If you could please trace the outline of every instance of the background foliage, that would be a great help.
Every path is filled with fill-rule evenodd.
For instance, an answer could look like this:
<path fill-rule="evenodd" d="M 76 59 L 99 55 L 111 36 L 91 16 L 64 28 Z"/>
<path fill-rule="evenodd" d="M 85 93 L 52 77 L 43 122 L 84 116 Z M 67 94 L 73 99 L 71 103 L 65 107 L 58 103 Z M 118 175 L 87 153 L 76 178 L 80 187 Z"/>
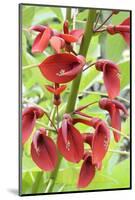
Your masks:
<path fill-rule="evenodd" d="M 53 54 L 53 50 L 49 47 L 41 54 L 32 55 L 31 50 L 32 43 L 35 35 L 29 31 L 29 27 L 33 25 L 40 24 L 46 25 L 47 24 L 52 28 L 62 32 L 63 23 L 65 16 L 65 8 L 53 7 L 27 6 L 22 6 L 22 67 L 30 66 L 39 63 L 49 55 Z M 87 57 L 87 61 L 93 61 L 101 57 L 115 61 L 119 64 L 121 73 L 120 77 L 121 79 L 121 91 L 119 100 L 124 103 L 127 108 L 130 109 L 129 105 L 130 101 L 130 53 L 123 39 L 120 35 L 110 36 L 112 35 L 103 34 L 94 36 L 88 51 Z M 120 154 L 109 150 L 103 162 L 103 167 L 101 171 L 97 171 L 95 178 L 89 186 L 82 190 L 88 190 L 126 188 L 130 186 L 130 157 L 126 154 Z M 52 108 L 52 95 L 45 89 L 44 85 L 49 83 L 46 79 L 44 79 L 37 66 L 26 70 L 22 70 L 23 107 L 27 106 L 26 101 L 37 103 L 45 108 L 52 115 L 54 112 L 54 108 Z M 44 173 L 43 177 L 37 185 L 36 182 L 43 172 L 35 165 L 30 156 L 30 151 L 31 137 L 24 147 L 22 161 L 22 193 L 27 194 L 35 192 L 47 192 L 47 188 L 49 177 L 49 173 Z M 83 105 L 86 103 L 95 101 L 106 95 L 101 73 L 95 70 L 95 68 L 91 68 L 84 72 L 81 82 L 77 101 L 77 105 Z M 73 164 L 68 162 L 63 158 L 58 174 L 53 192 L 74 191 L 79 190 L 76 187 L 77 179 L 81 163 L 77 164 Z M 72 25 L 78 28 L 83 28 L 87 19 L 88 9 L 73 9 L 73 12 L 77 12 L 76 19 L 76 23 Z M 130 148 L 130 143 L 126 138 L 122 138 L 120 143 L 115 143 L 112 136 L 110 147 L 110 150 L 126 151 L 129 152 Z M 98 108 L 97 105 L 94 105 L 85 111 L 93 116 L 97 116 L 108 121 L 108 116 L 105 111 Z M 113 24 L 118 24 L 130 14 L 127 12 L 121 12 L 117 15 L 114 15 L 109 22 Z M 125 134 L 130 135 L 130 121 L 129 117 L 125 120 L 123 117 L 122 126 L 122 130 Z M 69 93 L 71 84 L 69 82 L 68 88 L 62 95 L 63 102 L 60 107 L 61 114 L 63 113 L 66 105 L 66 100 Z M 81 132 L 85 132 L 89 131 L 88 127 L 80 125 L 77 126 Z M 102 11 L 102 17 L 104 18 L 111 12 L 106 10 L 107 11 Z M 44 117 L 39 121 L 45 124 L 49 123 L 47 119 Z M 78 51 L 79 46 L 77 45 L 75 47 Z M 35 128 L 39 127 L 38 123 Z M 52 132 L 51 134 L 55 138 Z"/>

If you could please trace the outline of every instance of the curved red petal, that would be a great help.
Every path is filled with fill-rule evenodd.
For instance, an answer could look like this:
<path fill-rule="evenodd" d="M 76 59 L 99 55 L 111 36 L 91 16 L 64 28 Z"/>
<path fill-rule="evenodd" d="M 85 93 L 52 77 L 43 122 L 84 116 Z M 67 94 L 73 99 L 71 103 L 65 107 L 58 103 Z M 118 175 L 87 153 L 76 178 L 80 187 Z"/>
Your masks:
<path fill-rule="evenodd" d="M 61 153 L 65 158 L 66 159 L 71 162 L 75 162 L 74 163 L 78 162 L 82 159 L 84 151 L 83 139 L 81 135 L 77 129 L 71 125 L 72 126 L 68 126 L 67 141 L 68 141 L 66 145 L 64 139 L 63 135 L 62 130 L 62 128 L 59 129 L 59 131 L 57 141 L 58 147 Z"/>
<path fill-rule="evenodd" d="M 44 32 L 39 33 L 35 39 L 33 44 L 32 47 L 32 53 L 41 52 L 43 52 L 48 45 L 50 39 L 52 34 L 52 32 L 50 28 L 46 28 L 44 31 Z"/>
<path fill-rule="evenodd" d="M 105 124 L 105 123 L 102 122 L 98 124 L 96 128 L 95 133 L 93 140 L 92 147 L 92 163 L 95 164 L 100 163 L 102 161 L 106 154 L 109 146 L 110 140 L 110 134 L 109 130 Z"/>
<path fill-rule="evenodd" d="M 103 76 L 106 89 L 110 98 L 112 99 L 119 95 L 120 89 L 120 84 L 119 71 L 116 67 L 116 65 L 112 64 L 108 63 L 110 64 L 105 64 L 103 68 Z"/>
<path fill-rule="evenodd" d="M 54 94 L 55 94 L 55 88 L 53 86 L 49 85 L 45 85 L 46 89 L 50 92 Z"/>
<path fill-rule="evenodd" d="M 41 25 L 35 25 L 31 27 L 30 30 L 33 30 L 38 32 L 42 32 L 48 27 Z"/>
<path fill-rule="evenodd" d="M 118 109 L 114 107 L 113 108 L 111 114 L 110 112 L 111 116 L 111 123 L 112 127 L 120 131 L 121 131 L 121 122 L 120 113 Z M 119 142 L 120 138 L 120 134 L 118 132 L 114 131 L 113 132 L 115 141 L 118 142 Z"/>
<path fill-rule="evenodd" d="M 112 100 L 112 103 L 114 103 L 116 107 L 117 108 L 121 110 L 126 114 L 124 115 L 128 115 L 128 111 L 124 105 L 125 104 L 123 104 L 120 102 L 116 100 Z"/>
<path fill-rule="evenodd" d="M 66 88 L 68 86 L 65 85 L 64 85 L 60 86 L 60 87 L 56 89 L 55 94 L 58 95 L 62 93 Z"/>
<path fill-rule="evenodd" d="M 78 40 L 78 38 L 72 35 L 68 34 L 60 34 L 60 37 L 64 39 L 66 41 L 64 42 L 71 43 L 79 41 Z"/>
<path fill-rule="evenodd" d="M 39 168 L 40 168 L 45 171 L 51 171 L 55 169 L 56 165 L 58 160 L 56 147 L 55 144 L 51 138 L 40 132 L 40 130 L 38 130 L 35 134 L 33 138 L 33 141 L 31 145 L 31 155 L 33 160 Z"/>
<path fill-rule="evenodd" d="M 129 17 L 125 19 L 120 25 L 129 25 L 130 27 L 130 17 Z"/>
<path fill-rule="evenodd" d="M 32 112 L 33 113 L 28 113 L 24 115 L 23 114 L 22 121 L 22 143 L 24 144 L 29 138 L 34 128 L 36 120 L 36 114 Z"/>
<path fill-rule="evenodd" d="M 77 184 L 78 188 L 83 188 L 88 186 L 93 179 L 95 175 L 95 165 L 93 165 L 91 161 L 91 157 L 89 156 L 87 156 L 84 161 L 81 168 L 79 176 L 78 182 Z"/>
<path fill-rule="evenodd" d="M 65 41 L 61 38 L 56 36 L 52 36 L 50 40 L 50 43 L 52 47 L 56 52 L 56 53 L 60 53 L 62 48 L 64 48 L 65 44 Z"/>
<path fill-rule="evenodd" d="M 79 40 L 80 37 L 83 36 L 84 32 L 84 30 L 80 29 L 75 29 L 71 31 L 70 30 L 70 35 L 74 36 L 75 37 Z"/>
<path fill-rule="evenodd" d="M 68 82 L 72 80 L 76 77 L 78 73 L 74 74 L 70 76 L 64 76 L 63 74 L 66 72 L 72 71 L 72 70 L 80 65 L 79 60 L 77 57 L 71 54 L 65 53 L 59 53 L 61 54 L 57 54 L 50 56 L 42 62 L 39 66 L 40 69 L 42 73 L 45 77 L 46 78 L 50 81 L 57 83 L 64 83 Z"/>

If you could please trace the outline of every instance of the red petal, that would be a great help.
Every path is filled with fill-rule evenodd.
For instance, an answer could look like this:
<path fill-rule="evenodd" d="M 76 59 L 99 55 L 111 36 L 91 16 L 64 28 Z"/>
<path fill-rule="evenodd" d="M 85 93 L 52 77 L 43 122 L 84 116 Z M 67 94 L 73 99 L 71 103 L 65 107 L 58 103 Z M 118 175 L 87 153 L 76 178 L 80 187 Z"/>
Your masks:
<path fill-rule="evenodd" d="M 57 83 L 64 83 L 68 82 L 72 80 L 77 76 L 78 72 L 78 71 L 72 75 L 70 76 L 68 76 L 62 75 L 66 72 L 72 71 L 75 68 L 79 66 L 77 65 L 81 66 L 80 65 L 79 59 L 75 56 L 71 54 L 65 53 L 60 53 L 62 54 L 58 54 L 50 56 L 42 62 L 39 66 L 40 69 L 42 73 L 45 77 L 46 78 L 50 81 Z"/>
<path fill-rule="evenodd" d="M 103 68 L 103 75 L 105 86 L 107 90 L 109 97 L 112 99 L 119 95 L 120 89 L 120 84 L 119 71 L 117 67 L 116 66 L 116 65 L 109 63 L 110 64 L 105 64 Z"/>
<path fill-rule="evenodd" d="M 121 121 L 120 114 L 119 110 L 114 107 L 113 108 L 111 114 L 110 112 L 111 116 L 111 123 L 112 127 L 120 131 L 121 131 Z M 120 138 L 120 134 L 114 131 L 113 132 L 115 141 L 118 142 L 119 142 Z"/>
<path fill-rule="evenodd" d="M 43 32 L 47 27 L 42 25 L 36 25 L 34 26 L 33 26 L 29 29 L 32 30 L 39 32 Z"/>
<path fill-rule="evenodd" d="M 82 136 L 81 135 L 77 129 L 71 125 L 72 126 L 68 126 L 67 141 L 68 141 L 66 145 L 64 139 L 63 135 L 62 130 L 62 128 L 59 129 L 59 131 L 57 141 L 58 147 L 61 153 L 67 160 L 71 162 L 75 162 L 75 163 L 80 161 L 82 159 L 84 151 L 83 140 Z"/>
<path fill-rule="evenodd" d="M 55 36 L 53 36 L 52 38 L 51 36 L 50 43 L 52 47 L 56 52 L 56 53 L 60 53 L 62 48 L 64 48 L 65 44 L 65 42 L 62 38 Z"/>
<path fill-rule="evenodd" d="M 44 31 L 44 32 L 39 33 L 35 39 L 33 44 L 32 47 L 32 53 L 41 52 L 43 52 L 48 45 L 49 41 L 51 37 L 52 32 L 50 28 L 46 28 Z"/>
<path fill-rule="evenodd" d="M 60 34 L 60 37 L 64 39 L 65 41 L 65 42 L 69 43 L 76 42 L 78 41 L 78 37 L 77 39 L 76 37 L 69 34 Z"/>
<path fill-rule="evenodd" d="M 64 34 L 68 34 L 69 32 L 69 25 L 67 20 L 66 20 L 63 25 Z"/>
<path fill-rule="evenodd" d="M 90 126 L 95 127 L 100 121 L 100 119 L 96 118 L 92 118 L 88 120 L 87 119 L 77 118 L 73 118 L 73 124 L 80 123 Z"/>
<path fill-rule="evenodd" d="M 130 27 L 130 17 L 129 17 L 125 19 L 120 25 L 129 25 Z"/>
<path fill-rule="evenodd" d="M 70 33 L 70 35 L 74 36 L 75 37 L 79 40 L 80 37 L 84 34 L 84 30 L 79 29 L 77 30 L 76 28 L 74 31 L 73 29 Z"/>
<path fill-rule="evenodd" d="M 36 114 L 34 113 L 29 113 L 25 115 L 22 117 L 22 143 L 24 144 L 29 138 L 32 132 L 35 125 L 36 119 Z"/>
<path fill-rule="evenodd" d="M 65 118 L 62 122 L 62 127 L 61 127 L 62 129 L 62 133 L 65 144 L 67 144 L 68 140 L 67 138 L 68 132 L 68 124 L 66 119 Z"/>
<path fill-rule="evenodd" d="M 116 107 L 117 108 L 121 110 L 126 114 L 124 115 L 128 115 L 128 111 L 124 105 L 125 104 L 123 104 L 120 102 L 116 100 L 112 100 L 112 103 L 114 103 Z"/>
<path fill-rule="evenodd" d="M 102 122 L 98 124 L 96 128 L 95 134 L 93 139 L 92 148 L 92 160 L 93 164 L 96 164 L 101 162 L 105 156 L 109 146 L 110 138 L 110 134 L 109 130 L 106 125 Z"/>
<path fill-rule="evenodd" d="M 90 133 L 92 134 L 88 133 L 84 133 L 83 135 L 82 133 L 82 136 L 84 140 L 84 142 L 88 143 L 90 146 L 91 147 L 92 147 L 93 137 L 94 139 L 94 134 Z"/>
<path fill-rule="evenodd" d="M 40 168 L 45 171 L 53 171 L 56 166 L 58 158 L 57 156 L 57 152 L 55 144 L 51 138 L 45 135 L 45 133 L 44 133 L 39 130 L 34 134 L 33 141 L 31 145 L 31 155 L 33 160 L 39 168 Z"/>
<path fill-rule="evenodd" d="M 91 157 L 89 156 L 87 156 L 84 161 L 81 168 L 80 172 L 77 186 L 80 188 L 83 188 L 88 186 L 93 179 L 95 175 L 95 165 L 93 165 L 91 161 Z"/>

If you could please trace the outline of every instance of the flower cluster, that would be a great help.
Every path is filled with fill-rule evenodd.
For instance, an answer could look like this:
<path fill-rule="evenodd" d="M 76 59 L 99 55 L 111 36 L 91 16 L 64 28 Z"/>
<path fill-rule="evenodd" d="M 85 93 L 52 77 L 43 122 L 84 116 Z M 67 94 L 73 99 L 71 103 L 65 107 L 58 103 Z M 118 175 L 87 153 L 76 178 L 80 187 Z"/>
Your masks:
<path fill-rule="evenodd" d="M 62 121 L 59 123 L 60 127 L 55 128 L 56 140 L 53 139 L 46 129 L 42 127 L 35 131 L 32 139 L 31 148 L 31 157 L 38 167 L 45 171 L 52 171 L 57 167 L 58 161 L 58 152 L 68 161 L 74 163 L 78 163 L 82 160 L 82 164 L 76 185 L 80 188 L 86 187 L 93 179 L 97 170 L 101 170 L 102 166 L 102 162 L 108 150 L 110 141 L 110 131 L 106 122 L 99 118 L 90 116 L 83 111 L 92 104 L 88 104 L 74 110 L 72 113 L 65 113 L 62 118 Z M 65 84 L 75 79 L 79 73 L 85 70 L 86 61 L 84 56 L 75 54 L 72 43 L 81 43 L 85 31 L 81 29 L 69 30 L 68 21 L 65 21 L 63 25 L 63 34 L 51 29 L 49 26 L 38 25 L 31 27 L 31 30 L 38 32 L 32 46 L 32 53 L 40 53 L 44 51 L 49 44 L 53 49 L 55 54 L 47 57 L 39 66 L 39 68 L 44 78 L 52 82 L 52 85 L 45 85 L 46 89 L 54 95 L 53 103 L 57 108 L 61 103 L 61 93 L 68 87 Z M 100 108 L 105 110 L 109 113 L 115 141 L 120 142 L 121 121 L 120 110 L 126 115 L 129 115 L 124 105 L 115 99 L 120 93 L 120 73 L 119 66 L 111 60 L 101 59 L 96 61 L 93 65 L 95 65 L 95 69 L 103 73 L 103 79 L 106 90 L 108 94 L 108 98 L 102 98 L 97 102 Z M 36 123 L 36 120 L 42 118 L 46 113 L 40 106 L 30 106 L 23 110 L 22 117 L 22 143 L 25 144 L 29 138 L 33 131 Z M 117 26 L 110 25 L 105 29 L 109 34 L 113 35 L 117 33 L 121 34 L 129 46 L 130 38 L 129 40 L 130 22 L 129 18 Z M 93 132 L 82 133 L 76 128 L 76 124 L 80 123 L 92 128 Z M 85 145 L 86 143 L 88 147 L 86 150 Z"/>

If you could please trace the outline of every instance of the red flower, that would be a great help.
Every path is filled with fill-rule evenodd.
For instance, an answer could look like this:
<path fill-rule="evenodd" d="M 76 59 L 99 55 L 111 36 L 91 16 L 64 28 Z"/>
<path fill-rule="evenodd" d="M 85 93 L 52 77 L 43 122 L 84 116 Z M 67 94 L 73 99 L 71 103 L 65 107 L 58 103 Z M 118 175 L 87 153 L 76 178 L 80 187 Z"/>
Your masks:
<path fill-rule="evenodd" d="M 121 125 L 120 110 L 121 110 L 127 115 L 128 115 L 128 111 L 127 110 L 123 104 L 116 100 L 111 100 L 106 98 L 102 98 L 99 102 L 100 109 L 101 108 L 107 110 L 109 112 L 111 119 L 111 123 L 112 127 L 120 131 L 121 131 Z M 115 141 L 118 142 L 119 142 L 120 138 L 120 134 L 117 132 L 113 131 Z"/>
<path fill-rule="evenodd" d="M 121 24 L 116 26 L 110 25 L 107 27 L 108 34 L 109 32 L 112 36 L 113 35 L 117 33 L 121 34 L 128 45 L 130 45 L 130 17 L 128 17 L 128 18 L 124 20 Z"/>
<path fill-rule="evenodd" d="M 33 137 L 33 140 L 31 146 L 31 155 L 33 160 L 39 168 L 40 168 L 45 171 L 51 171 L 55 169 L 58 160 L 56 146 L 52 139 L 48 136 L 47 137 L 46 132 L 44 128 L 39 128 L 41 129 L 37 130 Z"/>
<path fill-rule="evenodd" d="M 102 60 L 98 60 L 95 65 L 97 70 L 102 71 L 103 73 L 103 77 L 105 86 L 109 96 L 111 99 L 115 98 L 118 94 L 119 96 L 120 88 L 120 80 L 119 75 L 120 73 L 117 65 L 109 60 L 108 60 L 100 59 Z"/>
<path fill-rule="evenodd" d="M 49 41 L 51 45 L 54 50 L 58 53 L 60 53 L 60 49 L 62 49 L 64 47 L 65 43 L 63 39 L 57 36 L 59 35 L 58 33 L 54 31 L 50 28 L 46 26 L 38 25 L 39 26 L 35 26 L 31 27 L 31 31 L 32 30 L 39 32 L 39 33 L 36 37 L 32 46 L 32 53 L 41 52 L 43 52 L 47 47 L 49 43 Z"/>
<path fill-rule="evenodd" d="M 44 77 L 48 79 L 50 81 L 57 83 L 65 83 L 70 81 L 74 79 L 81 71 L 85 63 L 84 58 L 83 56 L 75 56 L 71 54 L 65 53 L 62 53 L 58 54 L 50 56 L 42 62 L 39 66 L 40 69 Z"/>
<path fill-rule="evenodd" d="M 44 111 L 37 107 L 32 106 L 34 107 L 29 107 L 25 109 L 24 110 L 22 114 L 22 142 L 23 144 L 27 141 L 31 134 L 35 125 L 36 121 L 36 119 L 40 118 L 44 115 Z"/>
<path fill-rule="evenodd" d="M 62 126 L 59 130 L 58 132 L 58 136 L 57 141 L 58 147 L 61 153 L 68 161 L 73 162 L 78 162 L 82 159 L 84 151 L 83 140 L 83 139 L 79 131 L 74 127 L 73 128 L 72 121 L 72 120 L 70 116 L 71 115 L 65 114 L 62 122 Z"/>
<path fill-rule="evenodd" d="M 83 159 L 84 160 L 82 165 L 81 168 L 78 181 L 77 185 L 79 188 L 83 188 L 88 186 L 88 185 L 93 179 L 95 175 L 95 166 L 92 162 L 91 154 L 88 152 L 86 152 Z"/>
<path fill-rule="evenodd" d="M 86 136 L 86 134 L 84 139 L 84 135 L 83 138 L 84 140 L 85 138 L 85 142 L 86 142 L 91 146 L 92 150 L 92 163 L 97 165 L 102 162 L 107 152 L 109 146 L 110 138 L 110 134 L 109 129 L 108 129 L 106 124 L 100 119 L 96 118 L 92 118 L 88 120 L 86 119 L 77 118 L 73 120 L 74 125 L 75 124 L 78 123 L 82 123 L 92 127 L 95 128 L 95 132 L 94 132 L 93 136 Z"/>
<path fill-rule="evenodd" d="M 69 28 L 68 21 L 65 21 L 63 26 L 64 32 L 64 34 L 59 34 L 59 36 L 65 40 L 65 42 L 69 43 L 78 42 L 81 37 L 83 36 L 84 32 L 84 30 L 80 29 L 75 29 L 71 31 L 69 31 Z"/>

